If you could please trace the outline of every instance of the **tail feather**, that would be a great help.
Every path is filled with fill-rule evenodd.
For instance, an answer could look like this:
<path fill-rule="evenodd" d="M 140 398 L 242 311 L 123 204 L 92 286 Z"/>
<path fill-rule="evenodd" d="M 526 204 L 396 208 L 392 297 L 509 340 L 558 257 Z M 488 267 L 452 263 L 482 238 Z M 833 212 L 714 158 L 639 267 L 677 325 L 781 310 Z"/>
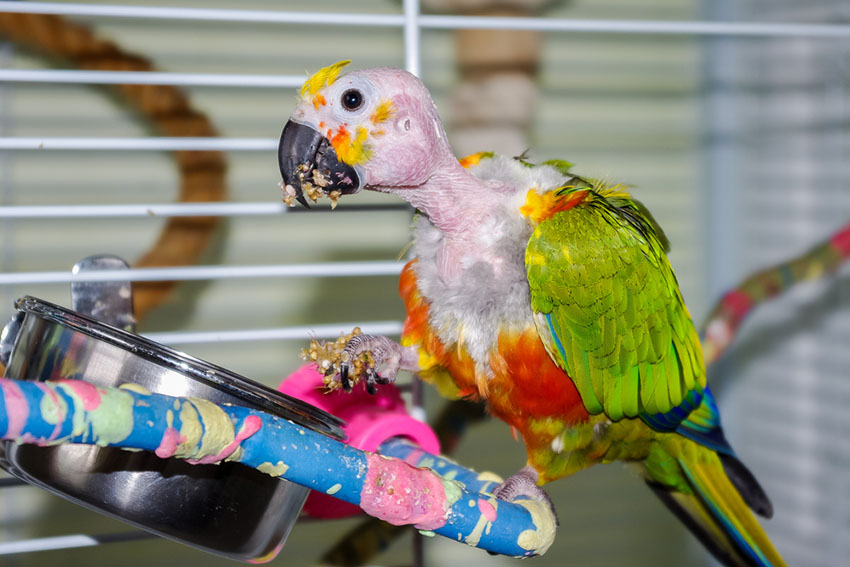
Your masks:
<path fill-rule="evenodd" d="M 769 498 L 751 471 L 734 455 L 718 453 L 718 456 L 729 479 L 741 495 L 744 500 L 751 509 L 761 516 L 770 519 L 773 515 L 773 506 Z"/>
<path fill-rule="evenodd" d="M 712 458 L 695 460 L 681 457 L 676 459 L 683 476 L 683 483 L 659 482 L 650 478 L 647 482 L 656 494 L 683 522 L 718 560 L 730 567 L 782 567 L 786 564 L 774 547 L 748 507 L 746 502 L 727 475 L 724 467 L 713 453 Z"/>
<path fill-rule="evenodd" d="M 707 550 L 719 561 L 724 565 L 731 567 L 749 564 L 744 557 L 738 552 L 737 548 L 718 525 L 701 501 L 692 494 L 685 494 L 671 489 L 665 486 L 648 480 L 647 484 L 660 499 L 694 535 Z"/>

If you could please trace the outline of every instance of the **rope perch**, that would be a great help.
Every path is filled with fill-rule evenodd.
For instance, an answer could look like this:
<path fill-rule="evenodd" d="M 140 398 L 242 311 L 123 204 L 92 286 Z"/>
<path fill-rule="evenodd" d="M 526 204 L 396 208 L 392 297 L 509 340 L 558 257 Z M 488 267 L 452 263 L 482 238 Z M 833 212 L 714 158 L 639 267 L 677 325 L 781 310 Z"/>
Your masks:
<path fill-rule="evenodd" d="M 0 12 L 0 35 L 47 58 L 81 69 L 107 71 L 153 71 L 155 66 L 146 58 L 126 51 L 113 42 L 99 37 L 87 27 L 55 15 L 12 13 Z M 138 116 L 151 124 L 156 131 L 165 136 L 209 137 L 218 135 L 211 121 L 205 114 L 194 108 L 185 93 L 173 86 L 121 84 L 106 86 Z M 168 219 L 156 242 L 134 265 L 141 267 L 163 267 L 195 264 L 207 247 L 219 222 L 216 217 L 173 217 Z M 174 151 L 180 178 L 179 202 L 201 202 L 224 201 L 227 197 L 225 154 L 214 151 Z M 135 316 L 139 320 L 168 297 L 175 282 L 138 282 L 134 284 Z"/>

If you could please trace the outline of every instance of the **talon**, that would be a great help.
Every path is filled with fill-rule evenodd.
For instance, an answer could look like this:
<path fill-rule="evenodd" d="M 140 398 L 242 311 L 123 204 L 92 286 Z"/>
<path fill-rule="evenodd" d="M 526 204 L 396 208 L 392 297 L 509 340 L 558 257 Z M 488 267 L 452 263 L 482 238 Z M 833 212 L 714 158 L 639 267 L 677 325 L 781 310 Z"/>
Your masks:
<path fill-rule="evenodd" d="M 498 499 L 510 502 L 514 501 L 519 497 L 525 497 L 547 504 L 551 511 L 555 521 L 556 526 L 559 526 L 560 522 L 553 503 L 547 493 L 537 485 L 538 474 L 531 466 L 527 466 L 507 479 L 494 489 L 491 493 Z"/>
<path fill-rule="evenodd" d="M 351 392 L 352 386 L 349 376 L 349 364 L 342 364 L 340 367 L 340 381 L 343 388 L 346 392 Z"/>
<path fill-rule="evenodd" d="M 370 367 L 367 367 L 366 372 L 366 377 L 365 381 L 366 385 L 366 389 L 369 394 L 374 395 L 377 391 L 376 385 L 379 381 L 380 378 L 374 368 Z"/>
<path fill-rule="evenodd" d="M 379 385 L 394 383 L 399 370 L 418 371 L 418 354 L 413 347 L 404 347 L 385 337 L 361 334 L 356 327 L 352 333 L 342 334 L 332 342 L 320 342 L 313 338 L 308 349 L 302 350 L 301 357 L 314 363 L 319 371 L 325 373 L 324 385 L 331 391 L 341 388 L 347 392 L 352 391 L 354 386 L 361 381 L 366 381 L 366 390 L 371 394 L 375 394 Z"/>

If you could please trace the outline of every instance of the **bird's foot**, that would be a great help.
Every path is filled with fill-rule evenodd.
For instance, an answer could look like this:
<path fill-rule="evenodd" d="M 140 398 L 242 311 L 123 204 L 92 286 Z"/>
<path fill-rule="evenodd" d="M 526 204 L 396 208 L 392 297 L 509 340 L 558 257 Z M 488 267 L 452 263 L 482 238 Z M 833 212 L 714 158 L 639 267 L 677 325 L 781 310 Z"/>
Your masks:
<path fill-rule="evenodd" d="M 495 488 L 492 492 L 495 497 L 503 501 L 512 502 L 521 497 L 545 503 L 550 509 L 555 520 L 555 526 L 559 525 L 559 520 L 553 504 L 549 496 L 537 483 L 539 476 L 536 470 L 530 466 L 526 466 L 518 472 L 507 479 Z"/>
<path fill-rule="evenodd" d="M 371 394 L 376 393 L 376 384 L 388 384 L 394 382 L 400 369 L 403 352 L 403 347 L 387 337 L 363 334 L 359 334 L 351 337 L 346 344 L 340 356 L 339 370 L 337 378 L 344 390 L 350 391 L 354 383 L 361 380 L 365 381 L 367 391 Z"/>
<path fill-rule="evenodd" d="M 309 348 L 302 351 L 302 359 L 313 361 L 325 376 L 324 383 L 331 390 L 342 388 L 349 392 L 356 383 L 364 381 L 368 392 L 374 395 L 378 384 L 388 384 L 394 382 L 399 370 L 418 371 L 418 351 L 413 347 L 404 347 L 392 340 L 382 336 L 362 334 L 359 328 L 355 328 L 351 333 L 341 336 L 334 342 L 323 342 L 313 339 Z"/>

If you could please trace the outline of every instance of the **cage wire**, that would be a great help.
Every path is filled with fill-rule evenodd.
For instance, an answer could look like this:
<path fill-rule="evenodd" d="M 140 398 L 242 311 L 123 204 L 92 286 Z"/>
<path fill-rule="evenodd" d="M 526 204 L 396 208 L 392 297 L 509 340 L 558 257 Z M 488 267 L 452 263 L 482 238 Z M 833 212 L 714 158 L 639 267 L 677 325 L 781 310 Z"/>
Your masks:
<path fill-rule="evenodd" d="M 370 194 L 343 201 L 334 213 L 290 211 L 281 203 L 274 155 L 278 137 L 306 73 L 341 59 L 353 59 L 353 67 L 401 66 L 420 75 L 430 88 L 452 137 L 464 117 L 447 111 L 460 76 L 455 30 L 501 29 L 539 32 L 541 51 L 527 137 L 533 159 L 566 158 L 585 174 L 631 183 L 673 241 L 672 261 L 693 316 L 699 322 L 719 293 L 756 269 L 802 252 L 850 219 L 847 88 L 850 8 L 838 1 L 795 2 L 666 0 L 542 2 L 529 17 L 455 14 L 450 2 L 434 2 L 433 12 L 411 0 L 252 2 L 144 3 L 0 2 L 0 12 L 59 15 L 92 27 L 96 33 L 154 61 L 156 71 L 77 70 L 6 40 L 0 51 L 0 234 L 0 302 L 11 316 L 13 299 L 27 293 L 67 306 L 71 264 L 90 254 L 107 251 L 134 261 L 152 244 L 171 218 L 220 218 L 196 264 L 132 269 L 131 279 L 180 282 L 139 326 L 142 334 L 273 386 L 300 364 L 298 353 L 311 333 L 331 338 L 355 325 L 380 334 L 399 334 L 403 313 L 396 289 L 400 253 L 407 243 L 410 212 L 393 199 Z M 850 425 L 846 418 L 850 282 L 846 268 L 835 277 L 793 291 L 749 321 L 736 347 L 712 373 L 729 438 L 775 500 L 775 518 L 762 524 L 790 564 L 839 565 L 848 556 Z M 711 560 L 667 511 L 621 467 L 597 467 L 547 487 L 562 519 L 556 544 L 535 565 L 575 564 L 711 564 Z M 154 539 L 31 487 L 15 485 L 0 490 L 0 549 L 8 565 L 192 563 L 202 553 L 165 540 Z M 219 136 L 158 136 L 100 84 L 177 85 L 210 119 Z M 173 152 L 220 151 L 227 159 L 229 194 L 225 200 L 174 203 L 181 170 L 175 167 Z M 511 443 L 506 426 L 493 422 L 468 432 L 456 454 L 465 465 L 509 475 L 526 459 L 521 443 Z M 276 562 L 309 563 L 358 520 L 298 523 Z M 425 542 L 425 564 L 508 565 L 508 561 L 437 538 Z M 407 537 L 379 556 L 383 564 L 409 564 L 411 544 Z M 230 564 L 226 559 L 203 555 L 205 565 Z M 426 397 L 429 411 L 440 405 L 435 395 Z"/>

